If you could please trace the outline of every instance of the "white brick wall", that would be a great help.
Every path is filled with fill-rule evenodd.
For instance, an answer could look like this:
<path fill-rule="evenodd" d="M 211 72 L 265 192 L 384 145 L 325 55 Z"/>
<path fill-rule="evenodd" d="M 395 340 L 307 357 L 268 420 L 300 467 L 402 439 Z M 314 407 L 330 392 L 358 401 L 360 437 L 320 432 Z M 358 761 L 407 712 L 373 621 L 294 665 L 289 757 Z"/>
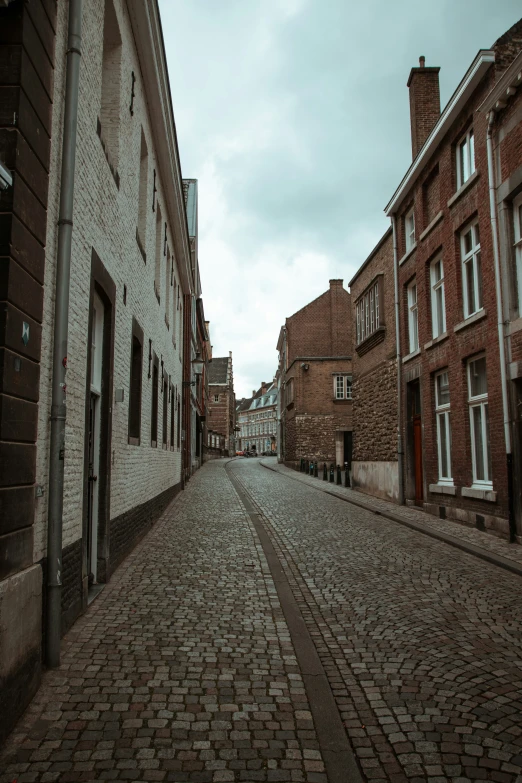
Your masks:
<path fill-rule="evenodd" d="M 125 389 L 124 403 L 113 403 L 112 436 L 111 519 L 181 481 L 181 452 L 161 449 L 162 413 L 163 400 L 160 393 L 158 416 L 159 449 L 150 447 L 151 381 L 148 377 L 148 339 L 152 339 L 153 348 L 180 393 L 182 383 L 180 324 L 178 319 L 176 351 L 172 339 L 172 294 L 169 332 L 165 324 L 165 257 L 161 255 L 161 305 L 154 294 L 155 215 L 152 211 L 152 169 L 156 168 L 157 201 L 161 204 L 162 220 L 170 223 L 155 149 L 137 54 L 124 0 L 114 0 L 122 41 L 119 174 L 120 187 L 118 192 L 96 130 L 101 98 L 104 0 L 91 0 L 83 4 L 82 47 L 69 321 L 63 548 L 81 537 L 84 471 L 85 407 L 91 252 L 93 247 L 116 284 L 114 387 Z M 68 2 L 59 0 L 52 144 L 46 259 L 44 315 L 38 434 L 37 483 L 46 487 L 45 495 L 37 501 L 34 556 L 37 561 L 45 554 L 49 449 L 53 319 L 59 197 Z M 144 331 L 141 446 L 128 445 L 128 416 L 132 319 L 134 315 Z M 143 126 L 149 154 L 147 232 L 146 241 L 147 265 L 143 261 L 136 240 L 140 162 L 140 139 Z M 178 285 L 182 275 L 173 251 L 175 234 L 178 248 L 180 224 L 168 225 L 168 242 L 174 264 L 174 277 Z M 134 116 L 130 116 L 131 70 L 136 74 Z M 123 285 L 127 285 L 127 305 L 123 304 Z"/>

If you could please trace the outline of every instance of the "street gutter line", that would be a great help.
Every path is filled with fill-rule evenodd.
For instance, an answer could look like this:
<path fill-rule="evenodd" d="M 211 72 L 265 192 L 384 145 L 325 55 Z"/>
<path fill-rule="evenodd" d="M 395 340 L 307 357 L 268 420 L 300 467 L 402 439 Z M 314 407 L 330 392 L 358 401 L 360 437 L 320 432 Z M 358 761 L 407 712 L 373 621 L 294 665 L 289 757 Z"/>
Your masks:
<path fill-rule="evenodd" d="M 283 473 L 275 468 L 260 462 L 261 466 L 281 476 L 298 482 L 343 501 L 390 520 L 461 550 L 498 567 L 522 577 L 522 565 L 503 556 L 489 551 L 446 533 L 429 528 L 392 512 L 377 509 L 361 500 L 348 497 L 308 482 L 303 481 L 296 477 Z"/>
<path fill-rule="evenodd" d="M 324 762 L 329 783 L 364 783 L 359 769 L 326 674 L 291 587 L 271 540 L 262 522 L 262 516 L 254 506 L 254 502 L 238 478 L 228 469 L 228 462 L 225 467 L 229 479 L 236 491 L 255 529 L 267 561 L 289 631 L 301 672 Z"/>

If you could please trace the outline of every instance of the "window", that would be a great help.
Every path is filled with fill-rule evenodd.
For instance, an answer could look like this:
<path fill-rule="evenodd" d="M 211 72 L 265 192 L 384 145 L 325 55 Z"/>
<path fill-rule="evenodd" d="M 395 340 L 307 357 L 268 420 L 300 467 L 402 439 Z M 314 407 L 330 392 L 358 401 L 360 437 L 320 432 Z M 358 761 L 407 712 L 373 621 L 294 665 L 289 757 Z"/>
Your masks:
<path fill-rule="evenodd" d="M 406 214 L 404 219 L 405 233 L 405 244 L 406 252 L 410 251 L 414 247 L 415 243 L 415 219 L 413 206 Z"/>
<path fill-rule="evenodd" d="M 151 445 L 155 448 L 157 444 L 158 426 L 158 403 L 159 369 L 157 357 L 154 354 L 153 361 L 152 386 L 152 401 L 151 424 Z"/>
<path fill-rule="evenodd" d="M 519 315 L 522 315 L 522 194 L 516 198 L 513 204 L 514 236 L 515 257 L 518 294 L 518 301 Z"/>
<path fill-rule="evenodd" d="M 214 395 L 214 401 L 215 403 L 219 402 L 219 394 L 215 394 L 217 395 Z"/>
<path fill-rule="evenodd" d="M 457 145 L 457 159 L 456 163 L 457 173 L 457 190 L 468 180 L 475 170 L 474 143 L 474 138 L 473 129 L 470 129 Z"/>
<path fill-rule="evenodd" d="M 435 375 L 435 401 L 437 432 L 438 458 L 438 482 L 441 484 L 453 484 L 451 465 L 451 437 L 450 414 L 450 401 L 448 371 L 446 370 Z"/>
<path fill-rule="evenodd" d="M 174 449 L 175 435 L 175 398 L 174 387 L 171 383 L 170 388 L 170 406 L 171 410 L 170 429 L 170 447 L 172 451 Z"/>
<path fill-rule="evenodd" d="M 154 288 L 157 300 L 160 302 L 161 271 L 162 240 L 162 217 L 159 203 L 156 208 L 156 237 L 155 260 L 155 267 Z"/>
<path fill-rule="evenodd" d="M 165 321 L 168 329 L 170 325 L 169 315 L 170 301 L 170 280 L 171 276 L 170 257 L 170 249 L 167 248 L 166 264 L 165 275 Z"/>
<path fill-rule="evenodd" d="M 148 152 L 145 137 L 142 128 L 141 135 L 140 164 L 139 191 L 138 198 L 138 216 L 137 239 L 145 262 L 146 260 L 146 239 L 147 217 L 148 164 Z"/>
<path fill-rule="evenodd" d="M 418 349 L 419 345 L 418 332 L 418 315 L 417 292 L 417 287 L 415 280 L 409 284 L 407 289 L 408 311 L 409 343 L 409 352 L 411 353 Z"/>
<path fill-rule="evenodd" d="M 119 154 L 120 102 L 121 62 L 122 43 L 117 18 L 112 0 L 106 0 L 103 27 L 102 83 L 102 88 L 100 112 L 100 135 L 109 163 L 113 169 L 117 169 Z"/>
<path fill-rule="evenodd" d="M 486 369 L 486 360 L 483 356 L 468 362 L 468 400 L 469 404 L 473 477 L 473 485 L 483 488 L 492 486 L 491 453 L 490 455 L 488 404 Z"/>
<path fill-rule="evenodd" d="M 381 314 L 382 290 L 382 276 L 379 276 L 362 295 L 356 303 L 356 324 L 357 344 L 360 344 L 383 325 Z"/>
<path fill-rule="evenodd" d="M 438 258 L 430 265 L 432 318 L 432 333 L 434 338 L 438 337 L 446 331 L 445 306 L 444 283 L 444 271 L 442 258 Z"/>
<path fill-rule="evenodd" d="M 293 378 L 286 383 L 285 392 L 285 406 L 287 407 L 294 402 L 294 383 Z"/>
<path fill-rule="evenodd" d="M 135 333 L 132 338 L 131 367 L 131 371 L 129 401 L 129 426 L 128 428 L 129 438 L 138 440 L 136 445 L 139 445 L 140 432 L 141 428 L 141 406 L 142 384 L 142 361 L 143 351 L 142 342 Z"/>
<path fill-rule="evenodd" d="M 462 261 L 464 316 L 466 318 L 482 309 L 483 305 L 480 241 L 478 220 L 476 221 L 461 233 L 461 251 Z"/>
<path fill-rule="evenodd" d="M 177 449 L 180 450 L 181 434 L 181 411 L 180 398 L 177 394 Z"/>
<path fill-rule="evenodd" d="M 341 375 L 335 375 L 334 378 L 334 399 L 352 399 L 352 381 L 351 376 Z"/>
<path fill-rule="evenodd" d="M 163 376 L 163 398 L 162 421 L 162 442 L 164 447 L 167 448 L 168 426 L 168 388 L 167 377 L 165 373 Z"/>

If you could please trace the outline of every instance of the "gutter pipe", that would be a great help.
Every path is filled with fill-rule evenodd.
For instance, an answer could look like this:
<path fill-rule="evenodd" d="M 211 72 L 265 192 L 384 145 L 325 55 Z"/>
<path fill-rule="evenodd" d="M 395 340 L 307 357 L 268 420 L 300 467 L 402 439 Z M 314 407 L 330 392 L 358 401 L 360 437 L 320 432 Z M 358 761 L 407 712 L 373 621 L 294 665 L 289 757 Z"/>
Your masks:
<path fill-rule="evenodd" d="M 486 137 L 490 212 L 495 278 L 499 351 L 505 444 L 507 469 L 508 491 L 508 514 L 510 543 L 515 541 L 516 530 L 514 512 L 513 483 L 513 466 L 509 409 L 504 331 L 504 322 L 502 305 L 499 246 L 493 152 L 492 136 L 495 117 L 495 111 L 490 111 L 488 119 L 487 138 Z"/>
<path fill-rule="evenodd" d="M 397 446 L 398 468 L 398 501 L 400 505 L 404 505 L 405 500 L 404 493 L 404 464 L 403 439 L 402 435 L 403 427 L 401 398 L 402 400 L 402 361 L 400 341 L 400 311 L 399 288 L 398 265 L 398 254 L 397 235 L 396 216 L 392 214 L 391 219 L 392 223 L 393 237 L 394 277 L 395 301 L 396 350 L 397 370 Z"/>
<path fill-rule="evenodd" d="M 62 569 L 63 492 L 64 482 L 66 403 L 66 383 L 70 276 L 73 218 L 74 183 L 75 173 L 81 39 L 82 0 L 69 0 L 68 36 L 66 58 L 66 79 L 62 153 L 60 204 L 58 227 L 58 247 L 57 251 L 52 388 L 48 520 L 47 563 L 46 663 L 51 668 L 59 667 L 60 662 Z"/>

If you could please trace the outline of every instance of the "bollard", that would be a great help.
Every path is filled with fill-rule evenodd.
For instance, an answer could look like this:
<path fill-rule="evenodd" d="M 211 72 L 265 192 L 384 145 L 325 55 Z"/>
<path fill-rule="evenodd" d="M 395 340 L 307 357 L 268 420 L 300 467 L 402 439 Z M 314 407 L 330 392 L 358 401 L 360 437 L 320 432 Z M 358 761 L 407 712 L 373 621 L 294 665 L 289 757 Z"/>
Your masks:
<path fill-rule="evenodd" d="M 337 465 L 337 479 L 336 483 L 337 485 L 341 485 L 342 482 L 341 477 L 341 469 L 340 465 Z"/>
<path fill-rule="evenodd" d="M 317 478 L 318 476 L 318 462 L 316 459 L 314 467 L 314 477 Z"/>
<path fill-rule="evenodd" d="M 330 467 L 329 476 L 330 483 L 334 483 L 335 478 L 334 473 L 334 463 L 330 463 Z"/>
<path fill-rule="evenodd" d="M 327 481 L 328 476 L 327 475 L 327 465 L 325 461 L 323 464 L 323 481 Z"/>
<path fill-rule="evenodd" d="M 350 481 L 349 467 L 348 463 L 345 463 L 345 481 L 344 486 L 349 488 L 351 486 Z"/>

